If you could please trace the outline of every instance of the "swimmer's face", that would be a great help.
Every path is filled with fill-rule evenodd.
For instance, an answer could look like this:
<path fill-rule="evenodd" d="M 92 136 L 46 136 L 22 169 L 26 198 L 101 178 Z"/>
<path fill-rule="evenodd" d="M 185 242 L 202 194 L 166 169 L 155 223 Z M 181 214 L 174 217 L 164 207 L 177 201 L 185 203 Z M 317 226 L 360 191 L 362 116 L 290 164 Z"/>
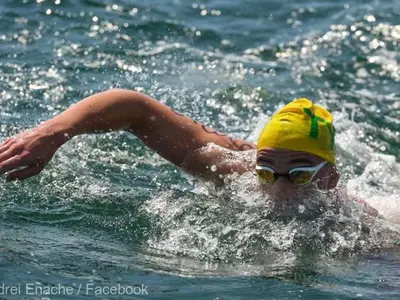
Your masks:
<path fill-rule="evenodd" d="M 310 184 L 300 185 L 294 183 L 284 176 L 280 176 L 272 183 L 266 184 L 262 184 L 263 189 L 274 199 L 279 200 L 286 200 L 297 197 L 301 195 L 305 195 L 309 192 L 316 188 L 324 190 L 333 188 L 337 185 L 340 175 L 336 167 L 327 162 L 314 176 Z M 287 174 L 291 169 L 301 167 L 314 167 L 325 161 L 317 156 L 306 152 L 283 149 L 267 148 L 263 148 L 258 151 L 256 165 L 272 168 L 277 174 Z"/>

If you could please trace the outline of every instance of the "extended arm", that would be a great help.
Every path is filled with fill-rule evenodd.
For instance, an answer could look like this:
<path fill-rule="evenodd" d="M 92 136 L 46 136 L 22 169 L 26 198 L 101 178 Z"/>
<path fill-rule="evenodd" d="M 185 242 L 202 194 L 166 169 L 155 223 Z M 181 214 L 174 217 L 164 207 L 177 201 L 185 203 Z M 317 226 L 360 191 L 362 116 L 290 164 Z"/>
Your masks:
<path fill-rule="evenodd" d="M 254 149 L 255 145 L 242 140 L 229 137 L 183 115 L 152 98 L 138 92 L 126 90 L 114 89 L 109 91 L 96 94 L 75 104 L 59 115 L 41 124 L 37 127 L 10 138 L 3 142 L 0 146 L 0 167 L 1 173 L 8 172 L 21 167 L 25 168 L 9 173 L 7 180 L 24 179 L 39 173 L 50 160 L 58 148 L 69 139 L 80 134 L 105 132 L 122 129 L 128 130 L 140 138 L 143 142 L 162 156 L 176 165 L 181 167 L 185 160 L 185 170 L 193 174 L 207 178 L 211 173 L 204 166 L 218 163 L 221 153 L 215 153 L 204 155 L 193 155 L 196 150 L 210 143 L 214 143 L 224 148 L 237 151 Z M 227 173 L 247 168 L 245 166 L 237 166 L 237 170 L 219 168 L 219 173 Z"/>

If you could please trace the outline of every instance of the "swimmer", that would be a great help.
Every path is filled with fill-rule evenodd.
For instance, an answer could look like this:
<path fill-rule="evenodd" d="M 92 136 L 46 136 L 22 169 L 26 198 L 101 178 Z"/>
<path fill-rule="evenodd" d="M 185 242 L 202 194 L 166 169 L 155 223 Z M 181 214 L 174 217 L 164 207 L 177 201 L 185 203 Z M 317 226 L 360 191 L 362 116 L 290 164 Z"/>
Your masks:
<path fill-rule="evenodd" d="M 257 145 L 238 138 L 230 137 L 192 119 L 176 111 L 156 100 L 139 92 L 119 89 L 112 89 L 89 97 L 73 105 L 60 114 L 32 129 L 20 133 L 5 140 L 0 146 L 0 174 L 7 173 L 6 181 L 22 180 L 38 174 L 42 171 L 60 147 L 75 136 L 82 134 L 107 132 L 117 130 L 125 130 L 134 134 L 145 144 L 167 160 L 194 176 L 207 180 L 219 180 L 222 176 L 232 173 L 243 173 L 254 170 L 259 182 L 268 192 L 272 198 L 283 201 L 291 199 L 300 193 L 303 195 L 315 187 L 322 190 L 332 190 L 338 185 L 340 174 L 336 166 L 335 139 L 335 132 L 332 115 L 324 108 L 304 98 L 292 101 L 274 114 L 263 130 L 258 140 Z M 257 153 L 255 161 L 227 164 L 224 159 L 224 151 L 246 151 L 255 149 Z M 200 150 L 211 143 L 220 146 L 209 152 Z M 364 203 L 370 214 L 377 215 L 377 211 Z"/>

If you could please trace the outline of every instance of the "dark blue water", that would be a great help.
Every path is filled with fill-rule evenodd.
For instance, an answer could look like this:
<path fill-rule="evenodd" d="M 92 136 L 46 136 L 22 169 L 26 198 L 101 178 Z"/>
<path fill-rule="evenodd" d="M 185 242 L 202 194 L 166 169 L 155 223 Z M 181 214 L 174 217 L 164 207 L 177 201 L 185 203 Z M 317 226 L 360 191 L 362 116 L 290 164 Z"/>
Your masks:
<path fill-rule="evenodd" d="M 276 107 L 297 97 L 308 97 L 325 105 L 333 111 L 336 120 L 339 166 L 342 172 L 342 186 L 367 200 L 391 220 L 365 225 L 354 210 L 327 210 L 317 218 L 271 219 L 255 194 L 248 178 L 236 178 L 231 186 L 217 195 L 209 188 L 200 185 L 151 151 L 132 135 L 120 133 L 76 137 L 61 148 L 41 175 L 22 182 L 2 184 L 0 188 L 0 299 L 400 299 L 400 228 L 393 222 L 400 219 L 400 121 L 400 1 L 366 1 L 237 1 L 217 0 L 213 1 L 43 0 L 1 0 L 0 5 L 0 134 L 2 139 L 54 116 L 86 96 L 115 86 L 142 91 L 186 114 L 223 132 L 254 141 L 263 123 Z"/>

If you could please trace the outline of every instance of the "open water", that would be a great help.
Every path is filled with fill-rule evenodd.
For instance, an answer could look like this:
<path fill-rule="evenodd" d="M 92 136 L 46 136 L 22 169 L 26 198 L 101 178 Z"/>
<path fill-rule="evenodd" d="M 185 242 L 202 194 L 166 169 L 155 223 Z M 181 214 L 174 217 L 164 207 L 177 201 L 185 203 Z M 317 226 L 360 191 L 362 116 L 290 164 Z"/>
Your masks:
<path fill-rule="evenodd" d="M 367 200 L 392 220 L 400 219 L 400 2 L 396 0 L 355 1 L 195 0 L 0 0 L 0 139 L 5 138 L 60 113 L 72 104 L 93 93 L 115 87 L 139 90 L 220 131 L 255 142 L 264 122 L 278 106 L 297 97 L 308 97 L 327 106 L 334 114 L 337 132 L 338 161 L 342 174 L 342 187 Z M 137 138 L 124 132 L 76 137 L 61 148 L 41 175 L 22 182 L 2 183 L 0 187 L 0 299 L 317 299 L 400 299 L 400 227 L 392 221 L 380 219 L 372 224 L 364 222 L 357 207 L 336 208 L 319 199 L 315 205 L 303 205 L 300 213 L 274 215 L 274 209 L 267 206 L 252 188 L 252 177 L 234 178 L 224 191 L 216 191 L 195 181 L 145 147 Z M 254 153 L 241 153 L 251 158 Z"/>

